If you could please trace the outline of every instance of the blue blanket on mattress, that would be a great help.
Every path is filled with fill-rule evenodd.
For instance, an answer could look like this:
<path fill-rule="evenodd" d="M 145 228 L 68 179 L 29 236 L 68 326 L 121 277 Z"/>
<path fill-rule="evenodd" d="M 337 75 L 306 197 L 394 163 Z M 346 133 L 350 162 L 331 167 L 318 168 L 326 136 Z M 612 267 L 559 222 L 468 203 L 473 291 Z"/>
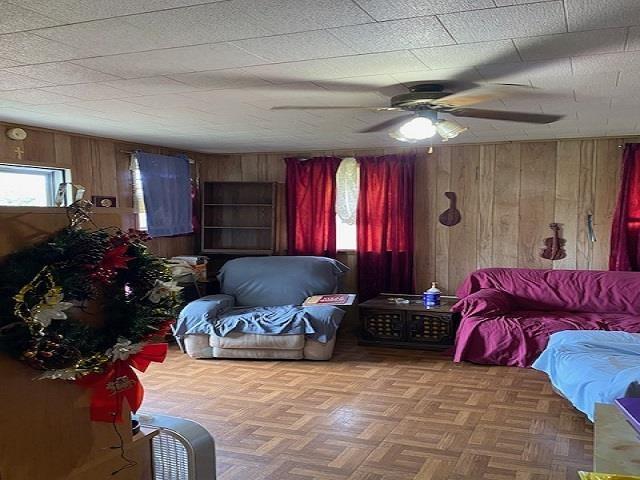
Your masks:
<path fill-rule="evenodd" d="M 593 420 L 596 403 L 612 403 L 617 398 L 628 396 L 640 396 L 640 334 L 614 331 L 563 331 L 552 335 L 547 347 L 534 363 L 533 368 L 547 373 L 552 384 L 561 393 L 579 410 Z"/>
<path fill-rule="evenodd" d="M 237 332 L 267 335 L 294 335 L 303 334 L 314 340 L 325 343 L 333 338 L 345 313 L 342 309 L 331 306 L 322 306 L 304 307 L 293 305 L 289 305 L 265 307 L 246 307 L 232 308 L 233 300 L 224 298 L 228 295 L 216 295 L 193 301 L 183 309 L 174 328 L 174 333 L 178 338 L 188 334 L 213 334 L 223 337 L 232 332 Z"/>

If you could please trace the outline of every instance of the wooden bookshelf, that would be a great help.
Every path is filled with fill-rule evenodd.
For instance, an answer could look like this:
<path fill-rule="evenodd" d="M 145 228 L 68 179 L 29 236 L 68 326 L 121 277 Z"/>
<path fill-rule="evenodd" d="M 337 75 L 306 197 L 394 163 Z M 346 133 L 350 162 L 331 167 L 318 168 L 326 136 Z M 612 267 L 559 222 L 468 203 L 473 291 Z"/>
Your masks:
<path fill-rule="evenodd" d="M 269 182 L 205 182 L 202 187 L 202 252 L 212 254 L 272 254 L 275 248 L 276 184 Z"/>

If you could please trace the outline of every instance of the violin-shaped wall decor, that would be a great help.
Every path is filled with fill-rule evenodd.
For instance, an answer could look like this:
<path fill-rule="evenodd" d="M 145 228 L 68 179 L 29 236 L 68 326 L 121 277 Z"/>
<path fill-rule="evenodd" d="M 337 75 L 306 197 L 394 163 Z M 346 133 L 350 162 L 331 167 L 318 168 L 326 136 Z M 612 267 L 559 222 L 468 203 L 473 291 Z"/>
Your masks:
<path fill-rule="evenodd" d="M 545 239 L 545 246 L 541 253 L 541 257 L 553 261 L 565 258 L 567 254 L 564 248 L 566 240 L 560 237 L 560 225 L 557 223 L 551 223 L 549 226 L 553 232 L 553 236 Z"/>
<path fill-rule="evenodd" d="M 461 221 L 461 214 L 457 207 L 457 195 L 453 192 L 445 192 L 444 195 L 450 200 L 450 204 L 449 208 L 442 213 L 439 217 L 439 221 L 442 225 L 449 226 L 453 226 L 457 224 Z"/>

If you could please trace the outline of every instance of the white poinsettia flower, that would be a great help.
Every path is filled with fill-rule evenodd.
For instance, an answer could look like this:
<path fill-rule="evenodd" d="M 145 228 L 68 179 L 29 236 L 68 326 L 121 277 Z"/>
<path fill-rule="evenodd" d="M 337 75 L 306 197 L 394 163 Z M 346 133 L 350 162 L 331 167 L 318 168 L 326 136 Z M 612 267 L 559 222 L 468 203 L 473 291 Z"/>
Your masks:
<path fill-rule="evenodd" d="M 51 324 L 52 320 L 63 320 L 68 318 L 65 311 L 73 306 L 73 303 L 60 301 L 56 303 L 42 303 L 36 306 L 32 311 L 32 318 L 36 321 L 43 325 L 43 327 L 47 327 Z"/>
<path fill-rule="evenodd" d="M 129 340 L 123 337 L 119 337 L 116 344 L 112 347 L 106 351 L 106 355 L 112 359 L 112 361 L 122 360 L 123 361 L 128 359 L 132 355 L 137 353 L 145 346 L 141 343 L 134 344 Z"/>
<path fill-rule="evenodd" d="M 175 281 L 171 281 L 165 282 L 158 280 L 152 290 L 148 294 L 149 300 L 153 303 L 158 303 L 165 298 L 172 296 L 177 293 L 181 291 L 183 287 L 179 287 Z"/>

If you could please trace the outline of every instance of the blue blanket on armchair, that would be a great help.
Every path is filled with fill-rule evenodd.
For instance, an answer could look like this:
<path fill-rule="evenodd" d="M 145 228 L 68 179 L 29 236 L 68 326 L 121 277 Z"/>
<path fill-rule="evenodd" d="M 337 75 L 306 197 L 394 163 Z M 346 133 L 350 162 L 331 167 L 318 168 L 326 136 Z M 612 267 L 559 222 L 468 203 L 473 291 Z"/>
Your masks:
<path fill-rule="evenodd" d="M 213 334 L 223 337 L 232 332 L 250 333 L 264 335 L 294 335 L 303 334 L 314 340 L 325 343 L 331 340 L 339 327 L 345 311 L 333 306 L 321 306 L 305 307 L 293 305 L 262 307 L 247 307 L 231 308 L 233 301 L 226 302 L 225 295 L 208 296 L 190 303 L 181 313 L 174 329 L 174 333 L 177 338 L 189 334 Z"/>
<path fill-rule="evenodd" d="M 285 335 L 304 334 L 315 340 L 325 343 L 331 340 L 340 324 L 344 312 L 337 308 L 329 306 L 308 307 L 308 308 L 292 305 L 284 306 L 237 308 L 231 310 L 220 316 L 213 326 L 215 334 L 219 336 L 224 336 L 231 332 L 251 333 L 265 335 Z"/>

